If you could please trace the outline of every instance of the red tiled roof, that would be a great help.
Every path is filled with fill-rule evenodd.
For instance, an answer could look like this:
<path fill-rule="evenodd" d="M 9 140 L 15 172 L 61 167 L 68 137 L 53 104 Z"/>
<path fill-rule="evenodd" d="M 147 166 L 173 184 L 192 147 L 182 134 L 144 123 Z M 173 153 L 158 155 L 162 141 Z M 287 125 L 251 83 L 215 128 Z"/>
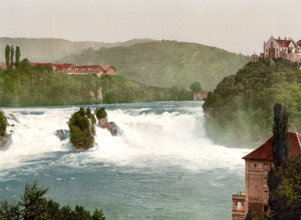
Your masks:
<path fill-rule="evenodd" d="M 287 40 L 276 39 L 276 40 L 280 45 L 282 47 L 288 47 L 291 42 L 293 43 L 295 47 L 297 47 L 296 43 L 292 40 L 291 39 Z"/>
<path fill-rule="evenodd" d="M 69 68 L 74 66 L 74 64 L 68 63 L 70 64 L 64 63 L 65 64 L 58 63 L 54 63 L 56 64 L 52 64 L 58 68 Z"/>
<path fill-rule="evenodd" d="M 84 68 L 90 68 L 94 69 L 101 68 L 101 66 L 97 65 L 86 65 L 84 66 L 73 66 L 73 68 L 81 68 L 79 69 Z"/>
<path fill-rule="evenodd" d="M 114 68 L 115 69 L 113 66 L 109 65 L 104 65 L 106 66 L 101 66 L 105 72 L 106 71 L 110 69 L 110 68 Z"/>
<path fill-rule="evenodd" d="M 273 161 L 272 144 L 274 136 L 273 136 L 269 139 L 262 145 L 247 155 L 243 157 L 243 159 L 248 160 L 256 160 Z M 293 158 L 301 154 L 301 134 L 297 133 L 290 132 L 288 133 L 289 151 L 289 158 Z"/>

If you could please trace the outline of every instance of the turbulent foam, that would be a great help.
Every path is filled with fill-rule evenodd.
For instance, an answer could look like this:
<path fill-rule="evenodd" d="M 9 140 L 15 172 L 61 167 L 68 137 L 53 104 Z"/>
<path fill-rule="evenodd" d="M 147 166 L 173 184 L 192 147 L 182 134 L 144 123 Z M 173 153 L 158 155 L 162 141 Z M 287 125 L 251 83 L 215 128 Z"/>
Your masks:
<path fill-rule="evenodd" d="M 207 139 L 203 125 L 205 119 L 200 103 L 185 102 L 178 106 L 170 102 L 166 103 L 146 103 L 144 106 L 140 104 L 133 104 L 129 106 L 117 105 L 108 105 L 107 110 L 109 117 L 109 121 L 114 121 L 118 126 L 120 131 L 120 135 L 116 137 L 112 137 L 108 131 L 100 128 L 96 128 L 96 146 L 87 152 L 74 153 L 67 140 L 61 143 L 55 135 L 55 131 L 59 129 L 68 129 L 67 122 L 72 113 L 78 109 L 74 107 L 64 108 L 37 108 L 31 109 L 25 108 L 3 109 L 6 115 L 13 114 L 19 122 L 13 121 L 8 122 L 15 124 L 13 135 L 13 143 L 8 150 L 0 153 L 0 168 L 4 173 L 4 169 L 20 166 L 27 163 L 34 159 L 54 156 L 50 153 L 61 151 L 69 151 L 60 160 L 61 165 L 76 166 L 91 163 L 104 162 L 109 164 L 122 165 L 128 165 L 136 167 L 159 166 L 164 164 L 184 167 L 190 169 L 202 169 L 225 168 L 232 169 L 243 164 L 241 157 L 249 151 L 246 149 L 233 149 L 216 145 Z"/>

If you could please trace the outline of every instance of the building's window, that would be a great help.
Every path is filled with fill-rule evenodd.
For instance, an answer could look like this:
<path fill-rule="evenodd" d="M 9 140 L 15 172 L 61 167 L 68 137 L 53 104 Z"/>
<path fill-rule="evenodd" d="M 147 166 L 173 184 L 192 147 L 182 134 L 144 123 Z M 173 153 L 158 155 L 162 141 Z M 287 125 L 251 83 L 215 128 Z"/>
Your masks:
<path fill-rule="evenodd" d="M 269 211 L 269 207 L 266 205 L 264 205 L 264 212 L 268 212 Z"/>
<path fill-rule="evenodd" d="M 264 198 L 268 198 L 269 196 L 269 195 L 268 191 L 264 191 Z"/>
<path fill-rule="evenodd" d="M 268 51 L 268 49 L 266 49 L 266 54 Z"/>
<path fill-rule="evenodd" d="M 265 176 L 264 181 L 264 185 L 267 185 L 267 180 L 268 180 Z"/>
<path fill-rule="evenodd" d="M 237 202 L 236 206 L 237 208 L 237 210 L 242 210 L 242 202 Z"/>
<path fill-rule="evenodd" d="M 257 166 L 257 164 L 254 164 L 255 169 Z"/>
<path fill-rule="evenodd" d="M 264 170 L 267 171 L 269 171 L 270 167 L 268 164 L 265 164 L 264 166 Z"/>

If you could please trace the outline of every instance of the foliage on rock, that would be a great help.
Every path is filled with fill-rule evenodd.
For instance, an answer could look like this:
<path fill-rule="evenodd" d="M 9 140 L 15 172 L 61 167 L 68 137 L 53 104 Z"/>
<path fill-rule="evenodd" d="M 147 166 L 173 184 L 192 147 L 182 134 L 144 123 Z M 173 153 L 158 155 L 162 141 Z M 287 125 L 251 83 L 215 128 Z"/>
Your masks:
<path fill-rule="evenodd" d="M 105 108 L 99 108 L 95 110 L 95 114 L 98 120 L 103 118 L 107 117 L 107 111 L 106 113 Z"/>
<path fill-rule="evenodd" d="M 3 112 L 0 110 L 0 141 L 6 134 L 7 120 Z"/>
<path fill-rule="evenodd" d="M 91 113 L 90 109 L 79 108 L 81 109 L 79 111 L 74 113 L 70 119 L 68 123 L 68 124 L 70 131 L 70 140 L 73 145 L 76 149 L 88 149 L 92 147 L 94 143 L 95 127 L 96 120 L 94 116 Z"/>
<path fill-rule="evenodd" d="M 249 63 L 243 68 L 238 71 L 236 75 L 225 77 L 217 86 L 214 92 L 209 92 L 204 108 L 207 116 L 206 128 L 210 138 L 224 145 L 244 147 L 249 147 L 260 144 L 272 135 L 271 128 L 273 123 L 273 119 L 272 115 L 274 103 L 278 102 L 283 103 L 290 115 L 290 119 L 289 123 L 294 130 L 301 131 L 301 71 L 297 64 L 284 59 L 270 60 L 268 59 L 262 60 L 256 63 Z"/>

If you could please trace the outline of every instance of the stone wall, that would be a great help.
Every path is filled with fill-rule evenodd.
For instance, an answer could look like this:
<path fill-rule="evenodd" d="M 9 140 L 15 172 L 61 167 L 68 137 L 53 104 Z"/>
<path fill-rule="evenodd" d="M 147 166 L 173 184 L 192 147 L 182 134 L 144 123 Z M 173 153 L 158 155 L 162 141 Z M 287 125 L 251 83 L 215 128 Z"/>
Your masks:
<path fill-rule="evenodd" d="M 206 92 L 199 92 L 197 93 L 193 93 L 193 97 L 194 101 L 202 101 L 206 99 L 208 95 L 208 93 Z"/>

